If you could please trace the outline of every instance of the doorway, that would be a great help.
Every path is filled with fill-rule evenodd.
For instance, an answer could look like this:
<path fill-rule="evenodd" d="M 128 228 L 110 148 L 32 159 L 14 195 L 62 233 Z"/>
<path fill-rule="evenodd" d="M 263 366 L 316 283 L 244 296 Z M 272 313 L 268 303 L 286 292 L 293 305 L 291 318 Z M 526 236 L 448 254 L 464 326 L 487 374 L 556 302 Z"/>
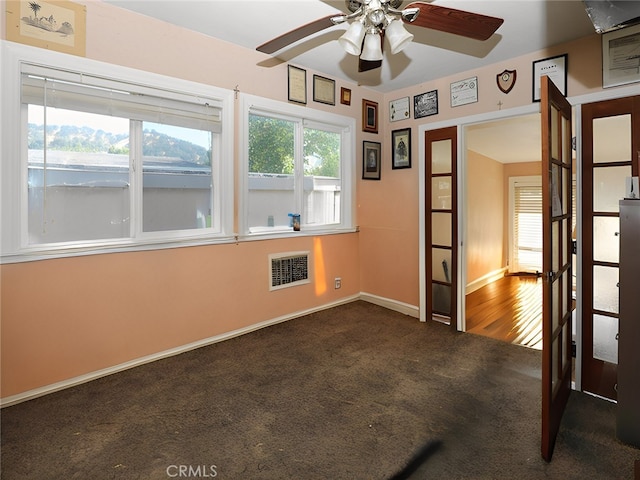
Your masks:
<path fill-rule="evenodd" d="M 465 254 L 466 275 L 465 292 L 465 330 L 469 333 L 477 334 L 537 349 L 542 349 L 542 241 L 541 140 L 540 113 L 525 115 L 465 126 L 466 181 Z"/>

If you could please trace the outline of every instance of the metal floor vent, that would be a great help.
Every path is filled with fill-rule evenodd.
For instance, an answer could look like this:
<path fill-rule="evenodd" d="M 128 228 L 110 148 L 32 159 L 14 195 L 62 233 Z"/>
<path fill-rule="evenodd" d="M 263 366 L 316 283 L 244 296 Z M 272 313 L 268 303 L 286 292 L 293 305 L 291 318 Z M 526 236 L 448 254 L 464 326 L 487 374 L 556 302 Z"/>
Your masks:
<path fill-rule="evenodd" d="M 270 286 L 271 290 L 296 285 L 309 283 L 308 256 L 309 252 L 297 252 L 293 253 L 279 254 L 269 256 L 270 262 L 270 277 L 271 281 Z"/>

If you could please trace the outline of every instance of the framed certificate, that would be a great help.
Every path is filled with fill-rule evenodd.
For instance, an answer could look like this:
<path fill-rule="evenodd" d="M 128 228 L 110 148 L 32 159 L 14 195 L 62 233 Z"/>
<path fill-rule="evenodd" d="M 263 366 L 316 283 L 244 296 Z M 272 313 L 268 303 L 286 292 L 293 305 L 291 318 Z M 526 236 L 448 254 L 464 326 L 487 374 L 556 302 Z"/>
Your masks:
<path fill-rule="evenodd" d="M 292 102 L 303 104 L 307 104 L 306 83 L 306 70 L 288 64 L 288 100 Z"/>
<path fill-rule="evenodd" d="M 603 88 L 627 84 L 640 81 L 640 25 L 635 25 L 603 34 L 602 39 L 603 79 Z"/>
<path fill-rule="evenodd" d="M 532 100 L 536 102 L 540 101 L 540 80 L 542 76 L 548 76 L 563 95 L 567 96 L 567 54 L 561 55 L 540 60 L 533 62 L 533 96 Z"/>
<path fill-rule="evenodd" d="M 390 102 L 389 106 L 389 110 L 390 122 L 393 122 L 408 119 L 410 118 L 410 101 L 409 97 L 404 97 Z"/>
<path fill-rule="evenodd" d="M 331 105 L 335 105 L 335 80 L 334 80 L 317 75 L 314 74 L 313 79 L 313 100 L 317 102 Z"/>
<path fill-rule="evenodd" d="M 470 77 L 470 78 L 453 83 L 450 85 L 451 107 L 461 106 L 466 104 L 478 102 L 478 82 L 477 77 Z"/>

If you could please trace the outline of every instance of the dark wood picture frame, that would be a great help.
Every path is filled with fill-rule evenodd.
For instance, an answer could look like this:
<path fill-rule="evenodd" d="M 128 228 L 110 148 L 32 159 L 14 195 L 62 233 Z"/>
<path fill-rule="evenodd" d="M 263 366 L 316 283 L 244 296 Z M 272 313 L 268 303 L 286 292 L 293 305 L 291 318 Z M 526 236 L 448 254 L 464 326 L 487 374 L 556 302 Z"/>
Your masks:
<path fill-rule="evenodd" d="M 351 89 L 349 89 L 345 87 L 341 87 L 341 92 L 340 103 L 346 105 L 351 105 Z"/>
<path fill-rule="evenodd" d="M 392 169 L 398 169 L 411 168 L 411 128 L 403 128 L 403 129 L 392 130 L 392 137 L 391 141 L 392 151 Z"/>
<path fill-rule="evenodd" d="M 363 141 L 362 179 L 371 180 L 380 180 L 381 176 L 381 155 L 382 157 L 381 143 L 379 142 Z"/>
<path fill-rule="evenodd" d="M 378 104 L 379 103 L 364 99 L 362 101 L 362 130 L 366 132 L 374 133 L 378 133 Z"/>

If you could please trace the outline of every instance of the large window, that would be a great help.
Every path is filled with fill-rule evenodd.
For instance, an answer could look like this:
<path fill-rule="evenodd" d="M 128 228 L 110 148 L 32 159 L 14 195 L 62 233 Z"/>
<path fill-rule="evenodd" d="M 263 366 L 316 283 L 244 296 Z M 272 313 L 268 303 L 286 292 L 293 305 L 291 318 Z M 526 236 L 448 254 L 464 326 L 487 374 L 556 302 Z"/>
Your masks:
<path fill-rule="evenodd" d="M 3 163 L 3 172 L 22 187 L 3 193 L 3 200 L 21 213 L 3 217 L 3 227 L 12 229 L 11 235 L 3 235 L 3 255 L 65 249 L 96 248 L 164 242 L 203 241 L 232 236 L 232 165 L 231 134 L 223 135 L 223 123 L 229 119 L 231 94 L 211 87 L 114 67 L 109 69 L 96 62 L 86 61 L 86 71 L 81 68 L 85 61 L 74 61 L 74 68 L 43 66 L 40 62 L 23 60 L 8 64 L 18 80 L 15 84 L 18 99 L 15 118 L 23 119 L 12 132 L 9 143 L 16 143 L 14 136 L 20 137 L 21 147 L 4 151 L 21 152 L 20 168 Z M 3 95 L 10 90 L 4 82 Z"/>
<path fill-rule="evenodd" d="M 305 231 L 328 231 L 352 228 L 352 202 L 354 157 L 353 134 L 353 119 L 257 98 L 246 95 L 244 99 L 246 140 L 246 148 L 242 168 L 243 181 L 241 231 L 245 234 L 285 233 L 293 230 L 294 215 L 300 215 L 300 230 Z"/>

